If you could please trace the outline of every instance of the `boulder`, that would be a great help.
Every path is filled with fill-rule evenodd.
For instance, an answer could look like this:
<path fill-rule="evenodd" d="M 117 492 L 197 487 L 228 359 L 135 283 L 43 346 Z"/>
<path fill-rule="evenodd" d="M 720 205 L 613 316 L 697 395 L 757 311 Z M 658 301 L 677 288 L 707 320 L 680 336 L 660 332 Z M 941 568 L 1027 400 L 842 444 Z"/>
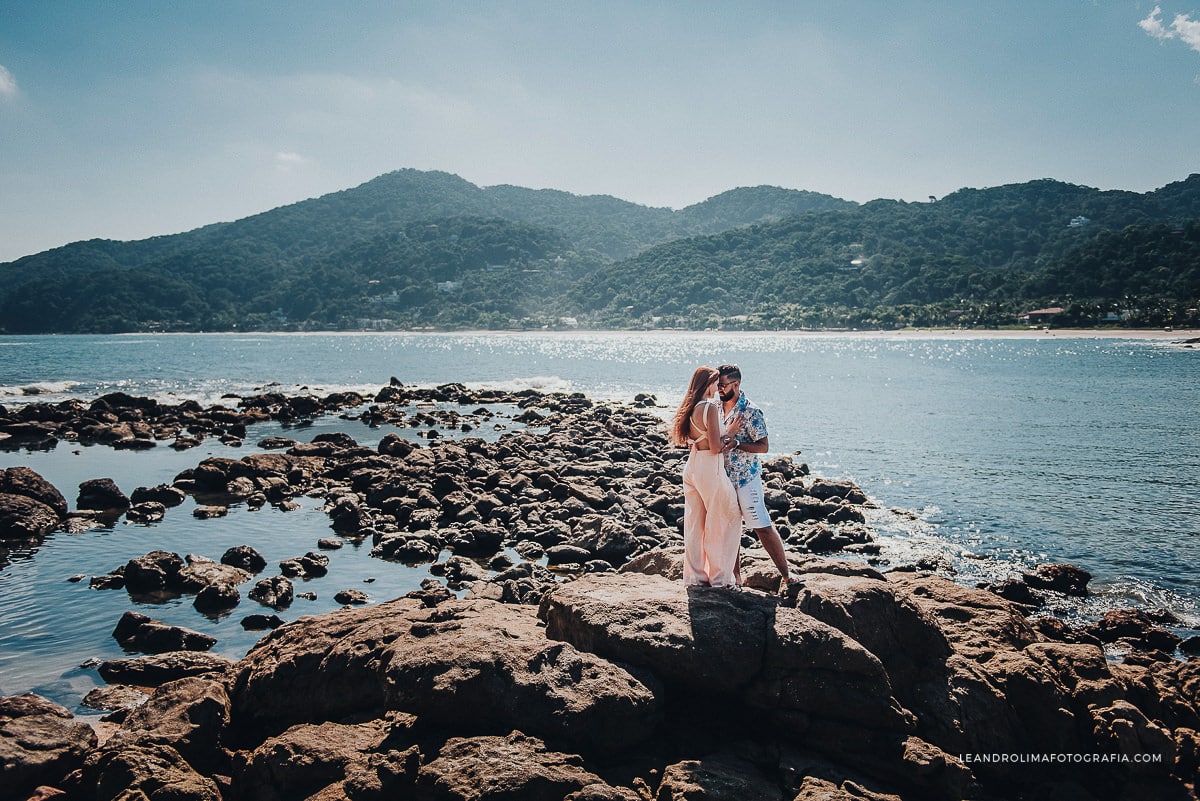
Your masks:
<path fill-rule="evenodd" d="M 0 787 L 0 797 L 7 799 L 26 799 L 39 785 L 58 785 L 67 774 L 81 766 L 86 756 L 97 744 L 97 736 L 89 725 L 74 720 L 72 714 L 65 708 L 33 694 L 0 697 L 0 764 L 3 768 L 3 781 Z"/>
<path fill-rule="evenodd" d="M 43 537 L 59 526 L 62 518 L 53 508 L 38 500 L 27 496 L 0 492 L 0 541 L 11 539 L 29 539 Z"/>
<path fill-rule="evenodd" d="M 393 791 L 406 787 L 410 790 L 417 777 L 419 750 L 414 746 L 405 747 L 404 734 L 406 719 L 393 727 L 382 719 L 363 724 L 349 725 L 335 723 L 301 724 L 267 740 L 247 755 L 237 767 L 233 776 L 241 796 L 259 801 L 288 801 L 310 797 L 325 788 L 345 781 L 357 768 L 378 767 L 387 752 L 402 751 L 403 758 L 387 764 L 400 767 L 398 775 L 393 771 L 387 783 Z M 410 793 L 396 793 L 401 798 Z"/>
<path fill-rule="evenodd" d="M 248 594 L 250 598 L 265 606 L 277 609 L 284 609 L 292 603 L 294 596 L 294 590 L 292 582 L 285 576 L 281 575 L 259 580 Z"/>
<path fill-rule="evenodd" d="M 129 747 L 100 749 L 91 753 L 73 783 L 79 787 L 78 797 L 84 797 L 98 801 L 134 801 L 164 799 L 175 801 L 222 801 L 222 795 L 216 782 L 198 772 L 173 748 L 167 745 L 135 745 Z"/>
<path fill-rule="evenodd" d="M 221 735 L 229 720 L 229 699 L 223 683 L 205 677 L 187 677 L 168 682 L 158 687 L 146 702 L 131 711 L 119 728 L 105 744 L 105 749 L 116 750 L 157 745 L 170 746 L 193 767 L 207 772 L 225 768 L 225 758 L 221 749 Z"/>
<path fill-rule="evenodd" d="M 1036 567 L 1034 571 L 1023 574 L 1023 579 L 1031 588 L 1055 591 L 1069 596 L 1084 597 L 1088 595 L 1087 583 L 1093 578 L 1090 573 L 1073 565 L 1063 564 L 1044 564 Z"/>
<path fill-rule="evenodd" d="M 180 570 L 178 580 L 180 588 L 186 592 L 198 592 L 208 587 L 219 585 L 230 585 L 234 587 L 250 580 L 253 575 L 248 571 L 225 563 L 221 563 L 190 553 L 186 558 L 187 565 Z"/>
<path fill-rule="evenodd" d="M 24 496 L 39 501 L 52 509 L 60 517 L 64 517 L 68 511 L 68 504 L 63 495 L 49 482 L 30 468 L 18 466 L 0 470 L 0 493 Z"/>
<path fill-rule="evenodd" d="M 79 493 L 76 503 L 77 508 L 103 511 L 116 510 L 123 512 L 130 507 L 130 500 L 117 486 L 111 478 L 101 478 L 84 481 L 79 486 Z"/>
<path fill-rule="evenodd" d="M 242 545 L 229 548 L 222 556 L 220 560 L 222 564 L 238 568 L 251 574 L 258 574 L 265 568 L 267 563 L 265 559 L 259 552 L 249 545 Z"/>
<path fill-rule="evenodd" d="M 293 622 L 259 644 L 242 663 L 234 699 L 234 717 L 254 729 L 277 733 L 296 723 L 342 719 L 384 708 L 416 715 L 426 723 L 465 735 L 494 734 L 514 725 L 547 740 L 602 750 L 622 748 L 650 736 L 660 710 L 653 691 L 624 669 L 562 643 L 546 640 L 533 608 L 482 601 L 447 601 L 430 608 L 419 600 L 406 598 L 373 606 L 352 608 Z"/>
<path fill-rule="evenodd" d="M 126 563 L 122 572 L 127 590 L 132 593 L 146 593 L 164 590 L 178 590 L 181 585 L 180 575 L 185 566 L 184 559 L 177 554 L 167 551 L 157 550 L 135 558 Z"/>
<path fill-rule="evenodd" d="M 646 668 L 683 692 L 698 692 L 733 700 L 760 713 L 762 718 L 819 747 L 831 745 L 822 728 L 831 721 L 853 728 L 902 734 L 911 728 L 911 718 L 893 698 L 889 680 L 880 660 L 842 632 L 796 609 L 781 606 L 776 598 L 755 593 L 691 587 L 654 576 L 620 575 L 590 575 L 560 586 L 543 600 L 539 613 L 546 624 L 546 635 L 616 662 Z"/>
<path fill-rule="evenodd" d="M 166 508 L 163 504 L 153 501 L 146 501 L 138 503 L 134 503 L 126 513 L 126 518 L 129 522 L 136 523 L 151 523 L 161 521 L 165 516 Z"/>
<path fill-rule="evenodd" d="M 140 687 L 156 687 L 177 679 L 194 676 L 222 677 L 236 664 L 227 658 L 201 651 L 172 651 L 159 654 L 105 661 L 98 666 L 98 673 L 108 683 L 134 685 Z"/>
<path fill-rule="evenodd" d="M 746 759 L 730 754 L 718 754 L 702 759 L 691 759 L 669 765 L 663 770 L 661 782 L 654 801 L 690 801 L 694 799 L 711 799 L 718 800 L 753 799 L 764 801 L 791 801 L 792 795 L 786 795 L 779 783 L 765 775 L 760 769 Z"/>
<path fill-rule="evenodd" d="M 125 649 L 153 653 L 164 653 L 170 651 L 206 651 L 216 643 L 216 638 L 184 628 L 169 625 L 133 611 L 126 611 L 113 631 L 113 636 Z"/>
<path fill-rule="evenodd" d="M 1111 643 L 1123 640 L 1142 650 L 1159 650 L 1172 654 L 1183 639 L 1179 636 L 1156 625 L 1153 619 L 1145 612 L 1141 610 L 1122 609 L 1107 612 L 1100 621 L 1089 626 L 1087 630 L 1102 642 Z"/>
<path fill-rule="evenodd" d="M 561 801 L 567 795 L 592 785 L 605 784 L 600 777 L 586 770 L 580 756 L 550 751 L 542 741 L 513 730 L 506 736 L 483 736 L 471 738 L 452 738 L 444 744 L 436 757 L 420 768 L 418 796 L 453 801 L 485 801 L 489 799 L 520 799 L 524 801 Z"/>
<path fill-rule="evenodd" d="M 161 504 L 166 508 L 171 508 L 181 505 L 187 497 L 183 491 L 171 485 L 161 484 L 154 487 L 137 487 L 130 496 L 131 503 L 136 505 L 147 502 L 155 502 Z"/>

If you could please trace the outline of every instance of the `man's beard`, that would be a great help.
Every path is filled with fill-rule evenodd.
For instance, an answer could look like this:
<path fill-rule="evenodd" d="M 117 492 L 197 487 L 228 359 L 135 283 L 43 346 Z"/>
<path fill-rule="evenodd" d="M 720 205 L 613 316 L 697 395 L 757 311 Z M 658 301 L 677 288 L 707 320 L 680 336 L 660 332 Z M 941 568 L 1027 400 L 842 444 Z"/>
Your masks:
<path fill-rule="evenodd" d="M 736 394 L 732 389 L 727 391 L 720 391 L 719 394 L 720 398 L 723 402 L 727 402 L 735 398 Z"/>

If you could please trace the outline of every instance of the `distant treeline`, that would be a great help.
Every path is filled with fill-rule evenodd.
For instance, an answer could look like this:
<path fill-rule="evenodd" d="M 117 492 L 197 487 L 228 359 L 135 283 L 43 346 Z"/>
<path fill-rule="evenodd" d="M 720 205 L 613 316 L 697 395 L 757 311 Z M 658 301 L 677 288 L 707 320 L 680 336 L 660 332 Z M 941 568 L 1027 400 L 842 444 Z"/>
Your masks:
<path fill-rule="evenodd" d="M 1060 307 L 1054 325 L 1200 326 L 1200 174 L 1147 194 L 1099 190 L 1048 180 L 981 190 L 965 189 L 927 204 L 880 200 L 861 205 L 820 194 L 771 187 L 739 188 L 679 211 L 646 207 L 611 198 L 506 186 L 481 188 L 447 173 L 401 170 L 351 189 L 232 222 L 132 243 L 92 239 L 0 265 L 0 329 L 7 333 L 404 328 L 659 327 L 747 329 L 1014 325 L 1030 309 Z"/>

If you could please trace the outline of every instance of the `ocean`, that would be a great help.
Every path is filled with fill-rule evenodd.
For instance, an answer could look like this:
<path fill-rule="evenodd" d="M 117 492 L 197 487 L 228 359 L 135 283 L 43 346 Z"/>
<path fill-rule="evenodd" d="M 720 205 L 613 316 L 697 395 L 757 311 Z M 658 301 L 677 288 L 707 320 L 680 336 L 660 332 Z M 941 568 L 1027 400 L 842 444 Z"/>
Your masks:
<path fill-rule="evenodd" d="M 897 333 L 547 332 L 272 334 L 197 334 L 0 337 L 0 405 L 94 398 L 113 390 L 179 402 L 237 403 L 221 397 L 270 391 L 323 394 L 350 389 L 373 393 L 393 379 L 426 387 L 455 381 L 470 386 L 583 392 L 594 399 L 631 401 L 638 392 L 656 395 L 662 416 L 670 415 L 696 365 L 739 364 L 746 393 L 766 411 L 772 454 L 790 454 L 820 476 L 856 481 L 879 508 L 870 514 L 883 548 L 881 569 L 932 557 L 949 566 L 964 585 L 1001 580 L 1046 562 L 1068 562 L 1092 572 L 1091 598 L 1053 603 L 1049 612 L 1077 622 L 1123 607 L 1165 609 L 1180 617 L 1183 635 L 1200 626 L 1200 426 L 1196 425 L 1200 351 L 1171 338 L 1046 332 L 1012 336 L 980 332 Z M 89 661 L 123 655 L 110 632 L 127 608 L 219 637 L 214 651 L 238 659 L 262 634 L 241 630 L 242 616 L 266 609 L 247 601 L 225 616 L 205 617 L 186 598 L 134 603 L 124 591 L 93 591 L 84 577 L 104 573 L 155 548 L 217 559 L 231 545 L 252 544 L 271 562 L 313 551 L 318 538 L 332 536 L 319 499 L 304 498 L 296 511 L 233 509 L 225 519 L 198 521 L 189 514 L 190 500 L 156 525 L 126 524 L 79 534 L 54 533 L 39 545 L 0 557 L 0 694 L 35 691 L 78 711 L 81 696 L 101 682 Z M 56 485 L 73 505 L 80 481 L 111 476 L 124 491 L 165 482 L 211 455 L 241 458 L 263 437 L 279 434 L 306 441 L 321 431 L 340 430 L 371 446 L 387 432 L 333 416 L 296 431 L 275 423 L 255 426 L 240 449 L 211 441 L 189 451 L 127 452 L 63 442 L 51 450 L 0 450 L 0 467 L 30 466 Z M 330 575 L 312 586 L 317 600 L 299 600 L 280 617 L 288 619 L 338 608 L 332 597 L 339 589 L 362 588 L 377 602 L 414 590 L 428 572 L 370 559 L 370 542 L 330 552 Z"/>

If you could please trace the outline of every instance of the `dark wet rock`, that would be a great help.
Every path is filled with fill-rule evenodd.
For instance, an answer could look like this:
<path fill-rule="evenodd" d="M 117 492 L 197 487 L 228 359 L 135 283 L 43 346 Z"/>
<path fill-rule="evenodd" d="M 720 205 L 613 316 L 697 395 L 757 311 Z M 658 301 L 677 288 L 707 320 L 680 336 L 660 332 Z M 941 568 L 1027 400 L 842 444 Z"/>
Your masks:
<path fill-rule="evenodd" d="M 984 587 L 1003 598 L 1012 602 L 1033 608 L 1039 608 L 1045 604 L 1045 598 L 1031 588 L 1026 582 L 1014 579 L 1009 579 Z"/>
<path fill-rule="evenodd" d="M 338 550 L 344 547 L 345 544 L 343 540 L 336 538 L 321 538 L 317 544 L 318 548 L 322 550 Z"/>
<path fill-rule="evenodd" d="M 255 549 L 248 545 L 240 545 L 229 548 L 222 556 L 220 560 L 222 564 L 234 567 L 252 574 L 260 573 L 267 565 L 266 559 Z"/>
<path fill-rule="evenodd" d="M 587 561 L 591 558 L 603 559 L 615 564 L 622 563 L 639 548 L 639 544 L 629 526 L 604 515 L 589 515 L 580 519 L 573 528 L 573 537 L 568 544 L 582 549 L 588 552 L 589 556 L 581 561 Z"/>
<path fill-rule="evenodd" d="M 236 664 L 225 657 L 205 652 L 204 651 L 173 651 L 143 656 L 105 661 L 99 665 L 98 672 L 106 682 L 144 687 L 156 687 L 177 679 L 194 676 L 222 677 Z"/>
<path fill-rule="evenodd" d="M 547 563 L 552 566 L 574 563 L 580 564 L 592 558 L 592 552 L 585 548 L 569 544 L 551 546 L 545 552 Z"/>
<path fill-rule="evenodd" d="M 853 482 L 835 481 L 824 479 L 816 479 L 808 489 L 808 494 L 822 500 L 828 500 L 834 498 L 846 500 L 853 504 L 867 504 L 867 497 Z"/>
<path fill-rule="evenodd" d="M 420 446 L 405 439 L 394 433 L 389 433 L 383 437 L 378 446 L 378 453 L 401 458 L 408 456 L 415 449 Z"/>
<path fill-rule="evenodd" d="M 132 593 L 146 593 L 164 590 L 178 589 L 180 585 L 180 575 L 186 563 L 179 555 L 171 552 L 158 550 L 133 559 L 126 563 L 122 572 L 126 588 Z"/>
<path fill-rule="evenodd" d="M 733 754 L 717 754 L 701 759 L 686 760 L 666 766 L 656 796 L 657 801 L 684 801 L 695 798 L 768 799 L 783 801 L 784 797 L 782 789 L 777 781 L 766 775 L 754 763 Z M 796 796 L 807 801 L 815 801 L 813 796 Z M 836 796 L 829 796 L 830 801 Z"/>
<path fill-rule="evenodd" d="M 113 573 L 104 575 L 91 577 L 90 582 L 90 588 L 98 590 L 122 589 L 126 586 L 124 576 L 120 573 Z"/>
<path fill-rule="evenodd" d="M 277 628 L 285 623 L 278 615 L 267 615 L 259 613 L 254 613 L 244 617 L 241 621 L 241 625 L 244 630 L 253 631 L 258 631 Z"/>
<path fill-rule="evenodd" d="M 147 502 L 156 502 L 167 508 L 171 508 L 181 505 L 186 498 L 186 494 L 174 486 L 163 484 L 152 487 L 137 487 L 130 496 L 131 503 L 135 505 Z"/>
<path fill-rule="evenodd" d="M 284 609 L 292 603 L 294 590 L 292 582 L 285 576 L 280 575 L 259 580 L 249 592 L 248 596 L 262 605 L 277 609 Z"/>
<path fill-rule="evenodd" d="M 0 493 L 27 497 L 38 501 L 52 509 L 58 517 L 64 517 L 68 511 L 68 504 L 63 495 L 50 482 L 28 467 L 12 467 L 0 471 Z"/>
<path fill-rule="evenodd" d="M 1192 635 L 1183 639 L 1179 645 L 1179 650 L 1183 653 L 1192 656 L 1200 655 L 1200 636 Z"/>
<path fill-rule="evenodd" d="M 202 505 L 196 507 L 192 513 L 195 518 L 203 520 L 226 517 L 228 515 L 229 507 L 222 505 Z"/>
<path fill-rule="evenodd" d="M 284 576 L 291 578 L 313 578 L 325 576 L 328 572 L 329 556 L 308 551 L 304 556 L 284 560 L 279 563 L 279 567 Z"/>
<path fill-rule="evenodd" d="M 229 582 L 221 581 L 203 587 L 196 594 L 193 605 L 198 611 L 205 613 L 213 613 L 227 611 L 235 607 L 240 603 L 241 597 L 237 585 Z"/>
<path fill-rule="evenodd" d="M 40 785 L 57 785 L 67 774 L 80 766 L 88 753 L 97 745 L 97 736 L 90 726 L 75 720 L 66 708 L 33 694 L 0 697 L 0 764 L 3 768 L 3 782 L 0 788 L 0 796 L 9 799 L 26 799 Z"/>
<path fill-rule="evenodd" d="M 361 590 L 352 589 L 350 590 L 341 590 L 334 595 L 335 602 L 345 605 L 356 605 L 369 603 L 369 596 Z"/>
<path fill-rule="evenodd" d="M 382 536 L 371 552 L 372 557 L 409 564 L 416 564 L 436 561 L 443 547 L 437 538 L 415 535 L 403 531 Z"/>
<path fill-rule="evenodd" d="M 1179 636 L 1156 625 L 1150 615 L 1140 610 L 1123 609 L 1110 611 L 1100 620 L 1086 629 L 1103 643 L 1127 642 L 1139 650 L 1151 651 L 1156 650 L 1173 653 L 1182 640 Z"/>
<path fill-rule="evenodd" d="M 290 438 L 277 436 L 273 437 L 268 437 L 261 440 L 256 445 L 265 450 L 285 450 L 299 444 L 296 440 Z"/>
<path fill-rule="evenodd" d="M 186 558 L 186 566 L 179 571 L 178 585 L 184 592 L 198 592 L 206 587 L 221 584 L 238 585 L 248 581 L 253 577 L 250 572 L 237 567 L 190 553 Z"/>
<path fill-rule="evenodd" d="M 33 498 L 6 493 L 0 493 L 0 541 L 12 539 L 31 539 L 43 537 L 58 527 L 62 521 L 61 516 L 51 507 Z"/>
<path fill-rule="evenodd" d="M 148 523 L 159 522 L 165 517 L 166 507 L 161 503 L 154 501 L 147 501 L 139 503 L 134 503 L 126 513 L 126 518 L 129 522 L 138 523 Z"/>
<path fill-rule="evenodd" d="M 206 651 L 216 643 L 216 638 L 181 627 L 173 626 L 152 619 L 145 615 L 127 610 L 119 621 L 112 635 L 124 648 L 145 653 L 162 653 L 170 651 Z"/>
<path fill-rule="evenodd" d="M 111 478 L 100 478 L 84 481 L 79 486 L 79 493 L 76 503 L 77 508 L 81 509 L 102 510 L 127 510 L 130 505 L 130 500 L 117 486 Z"/>
<path fill-rule="evenodd" d="M 1061 564 L 1045 564 L 1038 566 L 1034 571 L 1023 574 L 1023 580 L 1031 587 L 1035 589 L 1049 590 L 1071 596 L 1084 597 L 1088 595 L 1087 583 L 1093 578 L 1090 573 L 1073 565 Z"/>
<path fill-rule="evenodd" d="M 109 715 L 104 719 L 119 722 L 125 719 L 129 711 L 143 704 L 149 697 L 146 693 L 136 687 L 125 685 L 115 685 L 95 688 L 84 696 L 81 705 L 90 709 L 114 713 Z"/>

